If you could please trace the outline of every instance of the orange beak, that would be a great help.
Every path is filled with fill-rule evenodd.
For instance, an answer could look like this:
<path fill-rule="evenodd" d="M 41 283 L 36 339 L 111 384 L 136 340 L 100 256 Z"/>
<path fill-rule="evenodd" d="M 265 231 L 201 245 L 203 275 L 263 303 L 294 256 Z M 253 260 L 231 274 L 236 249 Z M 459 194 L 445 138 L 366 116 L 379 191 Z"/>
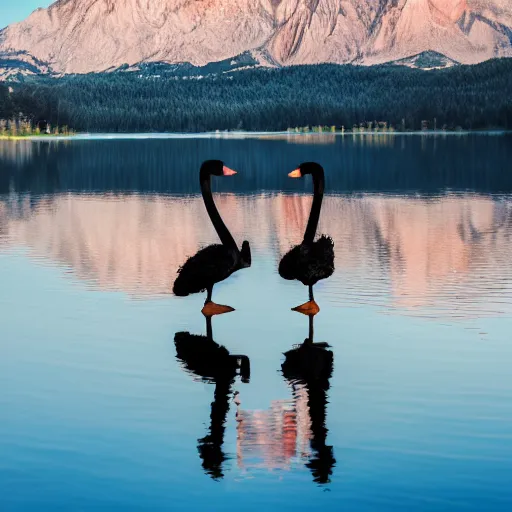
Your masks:
<path fill-rule="evenodd" d="M 301 178 L 302 176 L 302 174 L 300 168 L 298 168 L 288 174 L 289 177 L 294 178 Z"/>
<path fill-rule="evenodd" d="M 231 176 L 237 174 L 237 172 L 231 169 L 226 166 L 223 166 L 223 175 L 226 176 Z"/>

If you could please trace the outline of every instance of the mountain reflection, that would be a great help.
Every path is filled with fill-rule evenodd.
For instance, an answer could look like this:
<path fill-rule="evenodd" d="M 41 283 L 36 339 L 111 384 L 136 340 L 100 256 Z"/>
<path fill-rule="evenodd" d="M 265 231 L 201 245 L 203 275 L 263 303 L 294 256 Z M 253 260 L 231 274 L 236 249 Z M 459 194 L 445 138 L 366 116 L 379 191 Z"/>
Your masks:
<path fill-rule="evenodd" d="M 412 309 L 427 307 L 452 315 L 493 314 L 505 311 L 512 292 L 512 271 L 509 262 L 512 251 L 512 201 L 506 198 L 469 195 L 451 195 L 428 198 L 397 196 L 366 195 L 361 197 L 347 196 L 325 196 L 318 232 L 328 232 L 335 241 L 337 271 L 328 282 L 319 284 L 325 292 L 324 301 L 358 303 L 371 302 L 381 307 L 387 304 Z M 114 195 L 90 196 L 73 194 L 41 196 L 11 194 L 0 199 L 0 251 L 15 247 L 25 247 L 33 257 L 45 259 L 71 269 L 79 277 L 104 290 L 121 290 L 135 296 L 169 294 L 179 265 L 200 247 L 218 241 L 212 226 L 204 222 L 204 206 L 199 196 L 176 197 L 153 195 Z M 270 255 L 277 262 L 290 247 L 300 242 L 311 204 L 310 196 L 280 194 L 272 196 L 221 194 L 216 198 L 221 214 L 229 216 L 230 227 L 235 239 L 251 238 L 255 252 Z"/>

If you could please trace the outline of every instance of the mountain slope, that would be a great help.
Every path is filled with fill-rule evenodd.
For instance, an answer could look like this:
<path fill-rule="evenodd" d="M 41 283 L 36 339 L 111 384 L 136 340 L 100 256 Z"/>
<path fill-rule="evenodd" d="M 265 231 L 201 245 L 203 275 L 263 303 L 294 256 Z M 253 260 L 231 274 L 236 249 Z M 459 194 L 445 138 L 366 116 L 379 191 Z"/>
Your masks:
<path fill-rule="evenodd" d="M 47 9 L 38 9 L 23 22 L 9 26 L 0 32 L 0 57 L 7 58 L 14 52 L 32 57 L 59 73 L 80 73 L 100 71 L 141 62 L 188 62 L 197 66 L 230 58 L 248 51 L 263 65 L 284 65 L 326 62 L 373 64 L 403 59 L 427 51 L 438 52 L 457 62 L 472 64 L 494 57 L 512 56 L 512 2 L 508 0 L 59 0 Z"/>

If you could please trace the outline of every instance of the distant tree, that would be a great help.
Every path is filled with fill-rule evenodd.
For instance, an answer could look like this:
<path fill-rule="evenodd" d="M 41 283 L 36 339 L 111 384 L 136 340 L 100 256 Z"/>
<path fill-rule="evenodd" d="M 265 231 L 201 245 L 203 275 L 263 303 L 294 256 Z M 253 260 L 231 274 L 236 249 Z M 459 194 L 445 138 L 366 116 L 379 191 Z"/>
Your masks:
<path fill-rule="evenodd" d="M 493 127 L 512 128 L 512 102 L 509 97 L 512 86 L 512 59 L 496 59 L 474 66 L 458 66 L 447 69 L 425 71 L 396 66 L 376 66 L 372 67 L 328 65 L 299 66 L 276 69 L 256 69 L 192 80 L 159 71 L 160 79 L 151 74 L 125 72 L 66 76 L 58 79 L 34 76 L 15 86 L 12 94 L 0 83 L 0 119 L 9 119 L 22 113 L 34 123 L 42 119 L 54 126 L 68 126 L 79 131 L 133 132 L 150 131 L 172 131 L 181 132 L 240 129 L 253 130 L 285 130 L 291 127 L 304 127 L 299 130 L 307 133 L 311 125 L 315 131 L 331 130 L 331 126 L 355 126 L 356 130 L 377 129 L 394 126 L 409 130 L 421 128 L 424 120 L 432 127 L 483 129 Z"/>
<path fill-rule="evenodd" d="M 0 83 L 0 119 L 8 119 L 12 117 L 13 113 L 13 106 L 8 87 L 4 84 Z"/>

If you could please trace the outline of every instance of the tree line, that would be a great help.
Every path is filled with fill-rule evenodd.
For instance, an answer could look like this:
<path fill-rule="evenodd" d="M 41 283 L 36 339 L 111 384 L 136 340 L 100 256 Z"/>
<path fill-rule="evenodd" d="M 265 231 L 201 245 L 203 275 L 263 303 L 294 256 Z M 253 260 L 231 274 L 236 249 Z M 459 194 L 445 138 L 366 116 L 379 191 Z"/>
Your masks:
<path fill-rule="evenodd" d="M 12 85 L 12 94 L 5 84 L 0 84 L 0 120 L 21 115 L 36 122 L 43 119 L 53 126 L 67 125 L 80 132 L 194 132 L 237 129 L 278 131 L 297 126 L 334 126 L 348 130 L 370 123 L 379 123 L 396 129 L 419 130 L 424 126 L 452 129 L 512 129 L 512 59 L 496 59 L 474 66 L 457 66 L 446 69 L 426 71 L 399 66 L 386 65 L 369 67 L 346 65 L 322 65 L 296 66 L 278 69 L 259 68 L 203 77 L 172 76 L 138 72 L 121 72 L 65 76 L 61 78 L 33 77 Z"/>

